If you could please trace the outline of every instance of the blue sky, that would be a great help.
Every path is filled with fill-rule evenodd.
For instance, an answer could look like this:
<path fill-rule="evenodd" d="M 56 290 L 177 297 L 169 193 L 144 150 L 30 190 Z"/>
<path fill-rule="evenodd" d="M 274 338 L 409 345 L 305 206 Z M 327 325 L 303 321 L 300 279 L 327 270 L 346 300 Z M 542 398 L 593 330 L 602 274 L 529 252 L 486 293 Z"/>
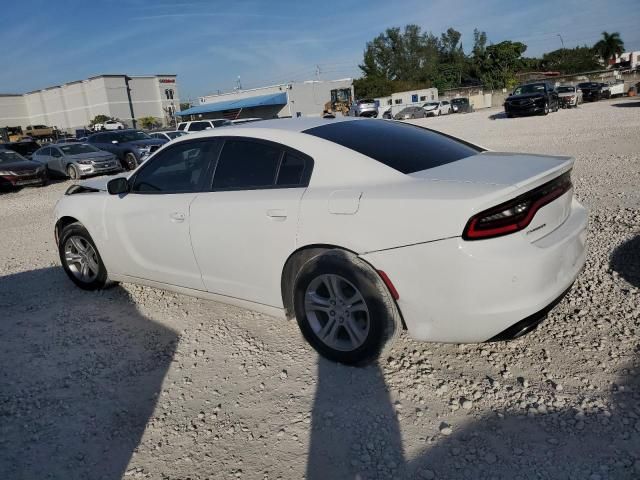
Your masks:
<path fill-rule="evenodd" d="M 239 74 L 244 88 L 315 77 L 318 65 L 320 78 L 327 79 L 359 75 L 358 67 L 366 42 L 388 27 L 415 23 L 437 35 L 451 26 L 462 32 L 463 47 L 469 51 L 474 27 L 486 31 L 490 42 L 496 43 L 506 39 L 521 41 L 528 45 L 527 56 L 535 56 L 560 47 L 560 32 L 567 47 L 595 43 L 603 30 L 620 32 L 628 50 L 640 50 L 640 0 L 624 0 L 608 3 L 598 0 L 563 1 L 531 0 L 491 0 L 485 1 L 429 0 L 271 0 L 267 1 L 247 0 L 110 0 L 78 1 L 25 0 L 2 5 L 3 23 L 0 29 L 0 57 L 4 68 L 0 72 L 0 93 L 23 92 L 106 73 L 150 74 L 157 73 L 177 73 L 181 99 L 234 88 Z"/>

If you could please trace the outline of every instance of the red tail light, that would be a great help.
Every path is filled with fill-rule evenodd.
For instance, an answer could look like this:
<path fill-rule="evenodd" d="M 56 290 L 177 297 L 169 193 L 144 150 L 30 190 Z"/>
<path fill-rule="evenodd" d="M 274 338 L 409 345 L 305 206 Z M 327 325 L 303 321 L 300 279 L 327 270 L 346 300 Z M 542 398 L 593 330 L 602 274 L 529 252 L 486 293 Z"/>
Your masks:
<path fill-rule="evenodd" d="M 482 212 L 474 216 L 468 221 L 461 238 L 468 240 L 477 240 L 501 236 L 519 231 L 527 227 L 531 222 L 538 210 L 564 194 L 572 187 L 570 172 L 566 173 L 514 199 Z"/>

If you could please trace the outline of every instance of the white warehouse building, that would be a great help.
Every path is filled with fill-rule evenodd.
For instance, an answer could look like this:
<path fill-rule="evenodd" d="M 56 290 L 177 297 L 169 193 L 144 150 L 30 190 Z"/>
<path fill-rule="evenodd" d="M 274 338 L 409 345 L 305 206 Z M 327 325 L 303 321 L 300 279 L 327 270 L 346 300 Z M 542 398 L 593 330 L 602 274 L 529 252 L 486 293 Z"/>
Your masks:
<path fill-rule="evenodd" d="M 428 88 L 426 89 L 414 90 L 394 93 L 390 96 L 377 98 L 373 99 L 377 102 L 379 109 L 379 115 L 390 109 L 392 115 L 396 115 L 401 110 L 409 106 L 422 106 L 424 103 L 432 101 L 438 101 L 438 88 Z"/>
<path fill-rule="evenodd" d="M 99 114 L 119 119 L 130 127 L 134 127 L 137 119 L 150 116 L 157 118 L 160 123 L 167 125 L 171 120 L 180 103 L 176 75 L 169 74 L 165 75 L 131 76 L 122 74 L 96 76 L 23 94 L 0 94 L 0 127 L 9 127 L 35 125 L 44 125 L 70 131 L 88 126 L 93 118 Z"/>
<path fill-rule="evenodd" d="M 217 94 L 200 97 L 198 105 L 177 113 L 184 120 L 190 120 L 224 118 L 232 119 L 249 118 L 259 118 L 266 119 L 288 117 L 318 117 L 322 115 L 325 103 L 331 101 L 331 90 L 346 89 L 350 91 L 351 98 L 353 98 L 353 79 L 347 78 L 338 80 L 293 82 L 251 89 L 239 90 L 227 93 Z"/>

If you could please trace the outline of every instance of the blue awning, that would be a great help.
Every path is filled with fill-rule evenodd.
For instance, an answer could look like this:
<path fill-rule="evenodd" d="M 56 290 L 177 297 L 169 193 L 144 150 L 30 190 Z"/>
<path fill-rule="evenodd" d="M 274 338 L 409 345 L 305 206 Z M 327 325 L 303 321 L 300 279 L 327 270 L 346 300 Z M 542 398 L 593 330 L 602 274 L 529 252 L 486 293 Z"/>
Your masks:
<path fill-rule="evenodd" d="M 286 105 L 287 101 L 287 94 L 284 92 L 278 93 L 230 100 L 214 103 L 209 103 L 200 105 L 175 113 L 176 116 L 180 116 L 193 115 L 239 109 L 263 106 L 278 105 Z"/>

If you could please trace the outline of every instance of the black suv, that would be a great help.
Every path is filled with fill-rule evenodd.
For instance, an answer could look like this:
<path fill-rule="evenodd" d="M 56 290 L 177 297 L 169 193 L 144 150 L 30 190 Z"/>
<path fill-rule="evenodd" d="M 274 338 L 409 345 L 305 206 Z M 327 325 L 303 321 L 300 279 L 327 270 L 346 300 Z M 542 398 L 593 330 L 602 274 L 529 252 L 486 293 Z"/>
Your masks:
<path fill-rule="evenodd" d="M 551 111 L 557 112 L 559 108 L 559 98 L 558 94 L 550 83 L 546 82 L 537 82 L 518 86 L 505 101 L 504 106 L 506 115 L 510 118 L 517 115 L 538 114 L 546 115 Z"/>
<path fill-rule="evenodd" d="M 577 86 L 582 92 L 584 101 L 598 101 L 606 96 L 605 90 L 602 83 L 594 82 L 584 82 L 577 85 Z"/>
<path fill-rule="evenodd" d="M 100 150 L 108 151 L 116 155 L 125 169 L 131 170 L 137 167 L 141 163 L 150 155 L 168 141 L 160 139 L 153 138 L 141 131 L 130 129 L 114 131 L 102 132 L 90 135 L 86 141 Z"/>

